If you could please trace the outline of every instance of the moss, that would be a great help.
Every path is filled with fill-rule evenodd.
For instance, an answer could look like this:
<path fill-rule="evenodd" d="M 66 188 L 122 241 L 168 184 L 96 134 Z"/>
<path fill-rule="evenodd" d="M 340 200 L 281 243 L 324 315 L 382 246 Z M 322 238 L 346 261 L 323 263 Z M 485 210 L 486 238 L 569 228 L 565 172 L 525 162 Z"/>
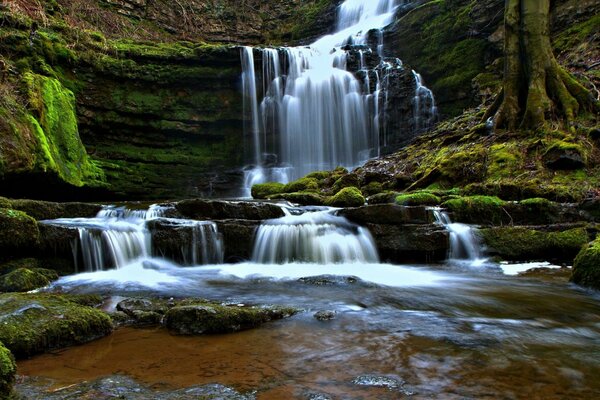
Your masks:
<path fill-rule="evenodd" d="M 35 74 L 27 73 L 24 77 L 29 96 L 29 103 L 36 116 L 29 116 L 29 121 L 33 127 L 32 131 L 35 135 L 38 142 L 37 168 L 45 172 L 54 172 L 64 181 L 76 186 L 82 186 L 87 183 L 93 183 L 104 180 L 102 172 L 88 157 L 79 135 L 75 109 L 75 101 L 73 93 L 62 86 L 58 80 Z"/>
<path fill-rule="evenodd" d="M 589 287 L 600 290 L 600 238 L 597 238 L 595 241 L 585 246 L 576 257 L 574 263 L 571 281 L 579 285 Z"/>
<path fill-rule="evenodd" d="M 398 193 L 393 191 L 388 191 L 380 193 L 371 196 L 367 198 L 367 200 L 368 204 L 372 205 L 373 204 L 385 204 L 394 203 Z"/>
<path fill-rule="evenodd" d="M 421 191 L 423 192 L 416 192 L 412 193 L 402 194 L 396 197 L 395 202 L 400 205 L 407 206 L 433 206 L 441 204 L 441 199 L 437 196 L 429 192 Z"/>
<path fill-rule="evenodd" d="M 365 205 L 365 199 L 360 190 L 356 187 L 347 187 L 342 189 L 333 196 L 326 200 L 326 205 L 334 207 L 359 207 Z"/>
<path fill-rule="evenodd" d="M 490 196 L 470 196 L 449 200 L 443 203 L 442 207 L 446 208 L 453 213 L 454 220 L 458 222 L 473 223 L 500 224 L 505 220 L 506 214 L 503 208 L 505 202 L 498 197 Z"/>
<path fill-rule="evenodd" d="M 20 268 L 0 277 L 0 291 L 5 292 L 26 292 L 46 286 L 52 281 L 58 279 L 58 275 L 55 271 L 43 269 L 32 269 Z"/>
<path fill-rule="evenodd" d="M 586 39 L 598 31 L 598 26 L 600 26 L 600 15 L 596 14 L 587 20 L 574 25 L 559 34 L 553 41 L 553 46 L 559 54 L 560 53 L 585 45 Z"/>
<path fill-rule="evenodd" d="M 284 189 L 285 185 L 280 183 L 272 182 L 271 183 L 257 184 L 252 186 L 251 193 L 253 198 L 258 199 L 266 199 L 273 195 L 281 193 Z"/>
<path fill-rule="evenodd" d="M 310 192 L 298 192 L 294 193 L 284 193 L 271 196 L 271 199 L 281 199 L 285 200 L 302 205 L 324 205 L 326 200 L 324 197 L 316 193 Z"/>
<path fill-rule="evenodd" d="M 494 180 L 502 178 L 509 178 L 514 176 L 515 172 L 522 168 L 523 155 L 517 142 L 510 142 L 508 143 L 496 144 L 490 147 L 488 158 L 488 165 L 487 174 L 489 179 Z"/>
<path fill-rule="evenodd" d="M 39 240 L 39 229 L 35 220 L 23 212 L 10 209 L 0 209 L 0 250 L 4 253 L 3 256 L 26 250 L 31 251 L 37 244 Z"/>
<path fill-rule="evenodd" d="M 359 182 L 358 177 L 354 174 L 345 174 L 336 179 L 332 187 L 334 193 L 338 193 L 341 189 L 349 187 L 359 187 Z M 336 174 L 333 175 L 336 176 Z"/>
<path fill-rule="evenodd" d="M 27 294 L 10 293 L 0 295 L 0 312 L 2 319 L 0 326 L 0 340 L 17 358 L 26 357 L 49 350 L 88 342 L 106 335 L 112 331 L 112 324 L 110 318 L 104 313 L 90 307 L 80 305 L 70 300 L 67 295 Z"/>
<path fill-rule="evenodd" d="M 590 152 L 582 143 L 569 142 L 565 140 L 550 140 L 545 151 L 543 158 L 547 166 L 554 169 L 574 169 L 583 168 L 587 164 Z"/>
<path fill-rule="evenodd" d="M 254 328 L 267 322 L 288 317 L 297 313 L 299 310 L 289 307 L 253 307 L 225 306 L 212 303 L 192 303 L 178 306 L 171 308 L 165 316 L 165 324 L 168 329 L 175 333 L 185 335 L 194 335 L 210 333 L 223 333 L 236 332 L 242 330 Z"/>
<path fill-rule="evenodd" d="M 308 178 L 312 178 L 316 179 L 320 181 L 330 177 L 333 173 L 332 171 L 317 171 L 310 173 L 304 177 Z"/>
<path fill-rule="evenodd" d="M 17 367 L 13 356 L 11 352 L 0 342 L 0 398 L 5 399 L 9 398 L 12 391 L 12 388 L 16 380 L 16 373 Z"/>
<path fill-rule="evenodd" d="M 282 192 L 285 193 L 307 192 L 311 191 L 315 192 L 319 190 L 319 184 L 316 178 L 308 178 L 304 177 L 292 182 L 285 185 Z"/>
<path fill-rule="evenodd" d="M 503 228 L 484 229 L 479 232 L 485 244 L 489 247 L 492 254 L 511 261 L 521 261 L 544 260 L 563 262 L 570 262 L 580 250 L 589 240 L 586 228 L 577 228 L 560 232 L 545 232 L 522 227 L 507 227 Z"/>
<path fill-rule="evenodd" d="M 373 181 L 375 182 L 371 182 L 365 186 L 362 186 L 361 189 L 362 193 L 366 196 L 371 196 L 380 193 L 384 191 L 384 186 L 381 182 L 377 182 Z"/>

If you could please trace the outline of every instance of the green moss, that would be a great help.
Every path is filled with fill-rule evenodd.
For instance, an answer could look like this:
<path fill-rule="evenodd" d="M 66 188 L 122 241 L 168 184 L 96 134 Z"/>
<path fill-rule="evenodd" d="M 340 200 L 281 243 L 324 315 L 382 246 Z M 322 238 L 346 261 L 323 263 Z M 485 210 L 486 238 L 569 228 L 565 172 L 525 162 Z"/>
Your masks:
<path fill-rule="evenodd" d="M 308 178 L 304 177 L 292 182 L 285 185 L 282 192 L 286 193 L 307 192 L 311 191 L 315 192 L 319 190 L 319 182 L 314 178 Z"/>
<path fill-rule="evenodd" d="M 251 193 L 253 198 L 258 199 L 266 199 L 273 195 L 281 193 L 284 189 L 285 185 L 281 183 L 271 182 L 272 183 L 257 184 L 252 186 Z"/>
<path fill-rule="evenodd" d="M 283 199 L 295 203 L 302 205 L 324 205 L 326 200 L 324 197 L 316 193 L 310 192 L 297 192 L 295 193 L 285 193 L 277 194 L 271 197 L 271 199 Z"/>
<path fill-rule="evenodd" d="M 4 399 L 8 399 L 12 391 L 12 388 L 15 382 L 16 378 L 16 373 L 17 367 L 13 356 L 11 352 L 0 342 L 0 398 Z"/>
<path fill-rule="evenodd" d="M 192 302 L 189 304 L 185 304 L 171 308 L 165 316 L 165 324 L 168 329 L 175 333 L 185 335 L 194 335 L 212 333 L 223 333 L 236 332 L 242 330 L 254 328 L 264 323 L 274 320 L 285 318 L 296 314 L 299 310 L 289 307 L 253 307 L 225 306 L 212 303 L 204 303 Z"/>
<path fill-rule="evenodd" d="M 32 269 L 20 268 L 0 277 L 0 291 L 5 292 L 26 292 L 46 286 L 52 281 L 58 279 L 58 275 L 55 271 L 43 269 Z"/>
<path fill-rule="evenodd" d="M 73 93 L 62 86 L 60 82 L 55 79 L 35 74 L 27 73 L 24 77 L 28 91 L 30 105 L 36 116 L 29 116 L 29 120 L 33 128 L 32 130 L 38 142 L 37 168 L 45 172 L 54 172 L 64 181 L 76 186 L 82 186 L 87 183 L 96 183 L 104 178 L 101 170 L 89 159 L 79 136 L 77 121 L 75 113 L 75 101 Z"/>
<path fill-rule="evenodd" d="M 487 173 L 489 179 L 494 180 L 511 177 L 522 168 L 523 155 L 517 142 L 510 142 L 508 143 L 496 144 L 490 147 L 488 158 L 488 168 Z"/>
<path fill-rule="evenodd" d="M 316 179 L 320 181 L 330 177 L 333 173 L 332 171 L 317 171 L 310 173 L 304 177 L 308 178 L 312 178 Z"/>
<path fill-rule="evenodd" d="M 347 187 L 342 189 L 333 196 L 326 200 L 326 205 L 334 207 L 359 207 L 365 205 L 365 199 L 360 190 L 356 187 Z"/>
<path fill-rule="evenodd" d="M 497 197 L 491 196 L 470 196 L 449 200 L 443 203 L 442 207 L 446 208 L 453 213 L 454 220 L 458 222 L 474 223 L 501 224 L 506 217 L 506 214 L 503 208 L 505 202 Z"/>
<path fill-rule="evenodd" d="M 388 191 L 380 193 L 371 196 L 367 198 L 367 200 L 368 204 L 372 205 L 373 204 L 385 204 L 394 203 L 398 193 L 393 191 Z"/>
<path fill-rule="evenodd" d="M 585 228 L 577 228 L 560 232 L 545 232 L 522 227 L 507 227 L 503 228 L 482 229 L 480 232 L 484 242 L 492 251 L 492 253 L 510 261 L 521 261 L 544 260 L 566 262 L 570 262 L 580 250 L 589 240 L 587 232 Z"/>
<path fill-rule="evenodd" d="M 381 182 L 377 182 L 373 181 L 375 182 L 371 182 L 365 186 L 361 186 L 361 192 L 366 196 L 372 196 L 376 194 L 380 193 L 384 191 L 384 186 Z"/>
<path fill-rule="evenodd" d="M 39 229 L 35 220 L 23 212 L 10 209 L 0 209 L 0 250 L 2 250 L 4 256 L 8 255 L 28 249 L 29 251 L 36 246 L 39 240 Z"/>
<path fill-rule="evenodd" d="M 0 312 L 2 319 L 0 326 L 0 340 L 17 358 L 26 357 L 49 350 L 87 342 L 106 335 L 112 331 L 112 324 L 110 318 L 104 313 L 90 307 L 83 306 L 69 300 L 69 296 L 40 294 L 35 295 L 10 293 L 0 295 Z"/>
<path fill-rule="evenodd" d="M 334 193 L 338 193 L 341 189 L 349 187 L 359 187 L 359 182 L 358 177 L 354 174 L 344 174 L 335 180 L 332 188 Z M 334 178 L 336 175 L 334 173 Z"/>
<path fill-rule="evenodd" d="M 559 54 L 560 53 L 585 45 L 587 41 L 586 39 L 598 31 L 600 24 L 600 15 L 596 14 L 587 20 L 574 25 L 559 34 L 553 41 L 553 46 Z"/>
<path fill-rule="evenodd" d="M 398 195 L 395 200 L 397 204 L 405 206 L 433 206 L 441 204 L 441 199 L 437 196 L 429 192 L 422 191 L 424 192 L 417 192 Z"/>
<path fill-rule="evenodd" d="M 585 246 L 575 258 L 571 280 L 573 282 L 580 285 L 600 290 L 600 238 L 597 238 L 595 241 Z"/>

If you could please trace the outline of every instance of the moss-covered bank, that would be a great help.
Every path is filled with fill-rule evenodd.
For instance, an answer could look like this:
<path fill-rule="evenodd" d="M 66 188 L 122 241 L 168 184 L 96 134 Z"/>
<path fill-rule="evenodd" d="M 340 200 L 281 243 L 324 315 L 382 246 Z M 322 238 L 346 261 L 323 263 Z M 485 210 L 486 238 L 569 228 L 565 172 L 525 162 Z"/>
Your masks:
<path fill-rule="evenodd" d="M 600 238 L 597 238 L 595 241 L 585 246 L 577 256 L 573 268 L 573 272 L 571 277 L 571 281 L 580 285 L 600 290 Z"/>

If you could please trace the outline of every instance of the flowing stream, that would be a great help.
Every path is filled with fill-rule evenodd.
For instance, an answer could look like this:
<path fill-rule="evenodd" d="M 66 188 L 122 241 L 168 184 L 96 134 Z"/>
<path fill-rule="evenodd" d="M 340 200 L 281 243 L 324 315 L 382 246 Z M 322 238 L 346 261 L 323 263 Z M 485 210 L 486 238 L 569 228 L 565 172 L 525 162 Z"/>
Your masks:
<path fill-rule="evenodd" d="M 307 47 L 286 47 L 278 49 L 255 49 L 248 46 L 242 50 L 242 79 L 246 113 L 251 119 L 250 129 L 253 140 L 252 160 L 253 166 L 245 171 L 245 195 L 249 195 L 249 190 L 253 184 L 271 181 L 286 183 L 317 170 L 330 170 L 340 166 L 353 168 L 378 154 L 386 140 L 381 131 L 380 103 L 386 99 L 386 74 L 393 68 L 403 69 L 401 61 L 384 59 L 381 33 L 378 50 L 380 65 L 375 71 L 369 71 L 365 64 L 365 54 L 372 51 L 366 44 L 369 32 L 373 30 L 378 31 L 391 23 L 397 8 L 402 2 L 390 0 L 356 1 L 348 0 L 339 6 L 336 32 L 321 38 Z M 419 75 L 414 73 L 415 85 L 414 104 L 416 129 L 426 128 L 435 120 L 436 109 L 432 92 L 424 86 Z M 347 70 L 348 45 L 360 54 L 360 72 L 366 76 L 363 85 L 353 73 Z M 257 73 L 255 65 L 254 51 L 262 54 L 262 69 Z M 268 135 L 276 135 L 274 148 L 268 145 Z M 371 79 L 375 80 L 375 90 L 371 92 Z M 260 92 L 264 98 L 259 101 Z M 264 84 L 260 89 L 259 80 Z"/>

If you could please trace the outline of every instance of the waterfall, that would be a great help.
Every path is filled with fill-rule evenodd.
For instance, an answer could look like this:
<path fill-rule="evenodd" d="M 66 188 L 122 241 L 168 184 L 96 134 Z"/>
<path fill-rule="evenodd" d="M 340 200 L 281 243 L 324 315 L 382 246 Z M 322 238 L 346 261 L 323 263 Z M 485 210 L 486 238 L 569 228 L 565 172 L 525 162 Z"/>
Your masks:
<path fill-rule="evenodd" d="M 421 75 L 412 70 L 416 83 L 416 88 L 414 100 L 415 129 L 420 130 L 426 129 L 428 127 L 434 122 L 437 115 L 437 109 L 432 91 L 423 85 L 422 79 Z"/>
<path fill-rule="evenodd" d="M 262 53 L 262 101 L 258 107 L 257 80 L 253 48 L 245 47 L 242 51 L 243 83 L 245 115 L 250 115 L 254 154 L 252 167 L 245 171 L 244 195 L 249 195 L 252 184 L 273 181 L 286 183 L 316 170 L 331 170 L 339 166 L 351 169 L 380 154 L 381 141 L 380 97 L 386 88 L 380 81 L 383 76 L 376 72 L 375 92 L 371 93 L 371 78 L 364 61 L 364 51 L 371 51 L 366 44 L 369 31 L 379 30 L 377 52 L 380 58 L 383 71 L 390 68 L 402 68 L 402 62 L 392 64 L 384 62 L 382 29 L 391 23 L 397 9 L 405 1 L 383 0 L 346 0 L 338 8 L 337 33 L 322 37 L 307 47 L 287 47 L 279 49 L 254 49 Z M 360 51 L 361 63 L 360 68 L 365 75 L 364 85 L 347 69 L 347 48 L 367 48 Z M 417 89 L 415 109 L 422 110 L 425 103 L 433 105 L 431 91 L 423 86 L 419 76 L 415 75 Z M 423 127 L 434 119 L 428 117 L 419 117 L 414 126 Z M 272 156 L 269 163 L 264 160 L 269 146 L 267 138 L 271 138 Z"/>
<path fill-rule="evenodd" d="M 439 209 L 435 208 L 432 211 L 437 222 L 443 225 L 448 231 L 450 235 L 450 248 L 449 259 L 454 260 L 468 260 L 476 264 L 482 262 L 481 246 L 475 235 L 471 226 L 459 223 L 453 223 L 448 214 Z"/>
<path fill-rule="evenodd" d="M 125 207 L 106 206 L 99 212 L 95 218 L 70 218 L 42 221 L 43 223 L 73 229 L 77 229 L 79 240 L 72 243 L 75 263 L 79 271 L 79 262 L 83 261 L 83 271 L 91 272 L 123 267 L 136 261 L 150 258 L 153 252 L 152 235 L 147 227 L 147 223 L 152 220 L 169 221 L 176 227 L 183 227 L 191 232 L 189 242 L 180 246 L 183 263 L 195 265 L 199 264 L 220 263 L 223 259 L 223 251 L 221 239 L 215 223 L 208 221 L 198 221 L 163 218 L 168 211 L 172 210 L 173 206 L 165 205 L 151 205 L 147 210 L 132 210 Z"/>
<path fill-rule="evenodd" d="M 295 215 L 290 215 L 263 223 L 257 233 L 252 258 L 254 262 L 266 264 L 278 264 L 296 262 L 307 262 L 323 264 L 340 263 L 377 263 L 379 259 L 375 243 L 368 230 L 351 223 L 345 218 L 333 215 L 328 211 L 318 211 Z"/>

